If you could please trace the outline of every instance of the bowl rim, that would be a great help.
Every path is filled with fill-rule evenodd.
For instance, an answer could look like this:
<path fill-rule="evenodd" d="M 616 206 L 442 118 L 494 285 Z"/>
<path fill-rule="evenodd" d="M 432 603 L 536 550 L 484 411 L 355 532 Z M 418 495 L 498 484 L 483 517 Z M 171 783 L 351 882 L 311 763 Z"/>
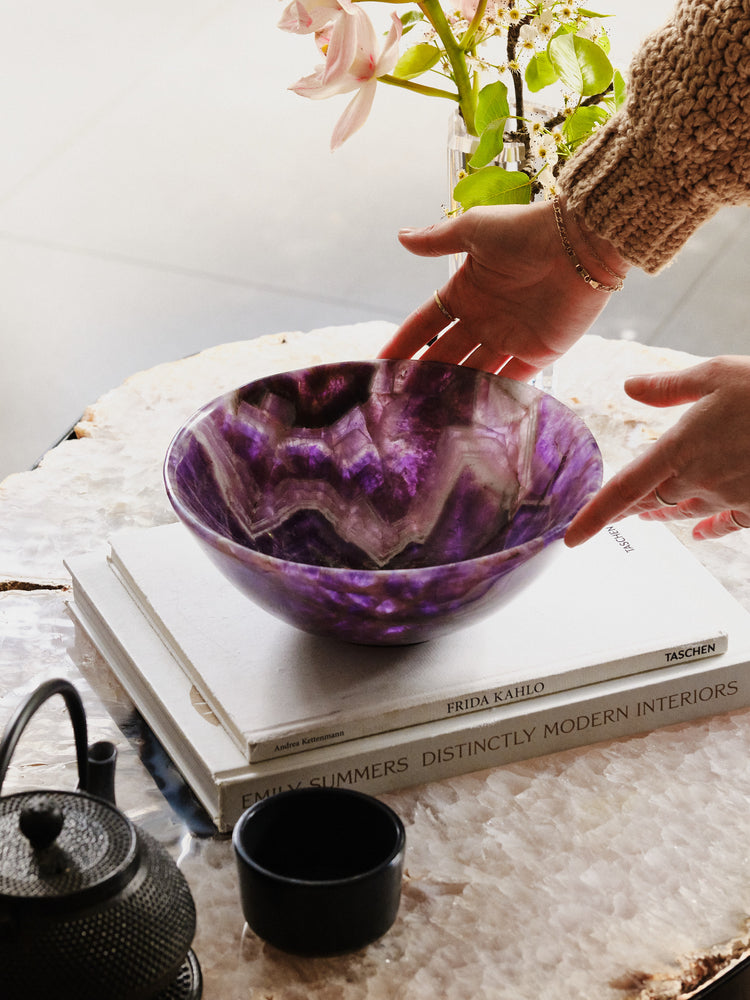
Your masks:
<path fill-rule="evenodd" d="M 168 498 L 178 518 L 214 549 L 246 562 L 248 554 L 254 562 L 274 567 L 293 566 L 321 574 L 363 574 L 370 578 L 382 576 L 394 577 L 409 573 L 413 578 L 418 574 L 432 572 L 436 569 L 473 563 L 480 566 L 485 563 L 506 562 L 530 548 L 536 553 L 562 537 L 572 518 L 523 543 L 480 556 L 416 567 L 365 569 L 326 566 L 282 558 L 261 552 L 234 540 L 207 526 L 185 505 L 178 495 L 174 478 L 177 463 L 174 457 L 178 443 L 204 416 L 221 402 L 260 382 L 279 377 L 290 377 L 313 370 L 334 367 L 343 368 L 366 365 L 376 368 L 394 364 L 403 364 L 411 367 L 428 365 L 445 369 L 462 369 L 474 377 L 520 385 L 532 395 L 549 399 L 552 405 L 566 412 L 583 428 L 593 448 L 591 458 L 597 462 L 599 474 L 599 489 L 603 479 L 603 457 L 595 436 L 583 419 L 569 406 L 551 394 L 528 384 L 498 374 L 444 362 L 416 359 L 350 359 L 339 362 L 329 362 L 266 374 L 215 396 L 197 409 L 184 421 L 172 436 L 162 464 L 163 479 Z"/>

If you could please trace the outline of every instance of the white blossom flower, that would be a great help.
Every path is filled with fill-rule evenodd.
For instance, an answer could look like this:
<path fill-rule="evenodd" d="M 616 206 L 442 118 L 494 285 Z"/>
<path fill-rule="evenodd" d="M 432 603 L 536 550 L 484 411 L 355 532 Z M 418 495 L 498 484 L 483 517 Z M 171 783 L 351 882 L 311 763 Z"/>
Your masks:
<path fill-rule="evenodd" d="M 546 199 L 552 199 L 557 193 L 557 180 L 551 166 L 545 166 L 538 175 L 537 178 L 543 189 Z"/>
<path fill-rule="evenodd" d="M 556 15 L 559 21 L 564 23 L 569 22 L 577 18 L 578 14 L 577 6 L 572 3 L 564 3 L 556 9 Z"/>
<path fill-rule="evenodd" d="M 522 48 L 528 50 L 534 50 L 540 35 L 532 23 L 521 26 L 519 33 L 519 43 Z"/>
<path fill-rule="evenodd" d="M 478 55 L 471 55 L 467 54 L 466 59 L 467 66 L 471 72 L 485 70 L 487 66 L 486 60 L 484 60 Z"/>
<path fill-rule="evenodd" d="M 576 33 L 579 37 L 585 38 L 594 42 L 598 36 L 599 32 L 592 22 L 587 22 L 578 26 Z"/>
<path fill-rule="evenodd" d="M 541 39 L 548 39 L 554 32 L 554 15 L 551 9 L 541 11 L 543 12 L 532 20 L 531 25 L 535 30 Z"/>
<path fill-rule="evenodd" d="M 554 166 L 558 161 L 558 151 L 556 145 L 550 136 L 546 136 L 531 147 L 534 153 L 539 159 L 544 160 L 548 166 Z"/>
<path fill-rule="evenodd" d="M 532 141 L 536 140 L 546 132 L 543 121 L 539 115 L 532 113 L 528 115 L 527 126 Z"/>
<path fill-rule="evenodd" d="M 551 130 L 550 134 L 557 147 L 560 148 L 564 147 L 566 145 L 566 141 L 561 129 L 559 126 L 557 126 Z"/>

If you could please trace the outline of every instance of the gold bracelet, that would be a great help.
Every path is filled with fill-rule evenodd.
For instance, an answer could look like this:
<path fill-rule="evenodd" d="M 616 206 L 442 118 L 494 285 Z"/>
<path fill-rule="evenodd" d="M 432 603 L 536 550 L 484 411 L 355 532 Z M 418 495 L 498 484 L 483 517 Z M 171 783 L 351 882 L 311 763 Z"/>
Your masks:
<path fill-rule="evenodd" d="M 608 265 L 592 245 L 586 234 L 585 230 L 581 224 L 576 220 L 576 227 L 583 243 L 589 252 L 591 256 L 604 270 L 618 281 L 623 282 L 622 276 L 612 269 Z"/>
<path fill-rule="evenodd" d="M 559 197 L 555 196 L 553 200 L 553 209 L 558 230 L 565 253 L 570 257 L 575 269 L 584 281 L 593 288 L 602 291 L 609 293 L 622 290 L 624 283 L 623 278 L 610 271 L 617 278 L 617 284 L 612 286 L 603 283 L 594 278 L 579 260 L 569 241 L 562 214 Z"/>

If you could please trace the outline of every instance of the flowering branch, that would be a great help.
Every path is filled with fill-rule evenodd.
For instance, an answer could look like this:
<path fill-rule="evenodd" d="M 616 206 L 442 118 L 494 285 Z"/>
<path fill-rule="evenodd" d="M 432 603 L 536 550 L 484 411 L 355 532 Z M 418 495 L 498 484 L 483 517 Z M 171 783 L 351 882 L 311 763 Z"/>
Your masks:
<path fill-rule="evenodd" d="M 624 82 L 608 61 L 608 39 L 599 22 L 606 16 L 579 6 L 576 0 L 300 0 L 282 0 L 286 4 L 279 27 L 287 31 L 312 34 L 325 61 L 312 74 L 296 82 L 291 89 L 312 99 L 351 92 L 355 94 L 335 127 L 331 145 L 335 149 L 365 123 L 379 82 L 432 98 L 447 99 L 458 105 L 459 115 L 475 146 L 453 195 L 465 210 L 473 205 L 528 201 L 542 190 L 547 198 L 554 194 L 555 179 L 561 165 L 625 100 Z M 554 85 L 562 92 L 562 106 L 545 114 L 545 122 L 527 114 L 528 97 Z M 377 3 L 412 8 L 400 16 L 393 10 L 386 40 L 379 39 L 364 5 Z M 523 144 L 520 170 L 508 170 L 499 160 L 505 139 Z M 431 72 L 449 80 L 455 89 L 431 85 L 421 79 Z M 399 54 L 403 38 L 413 30 L 416 41 Z"/>
<path fill-rule="evenodd" d="M 515 100 L 515 115 L 519 129 L 522 125 L 524 113 L 523 77 L 517 62 L 517 46 L 519 41 L 521 29 L 524 25 L 530 23 L 531 18 L 527 17 L 509 27 L 507 39 L 507 55 L 509 70 L 513 84 Z"/>

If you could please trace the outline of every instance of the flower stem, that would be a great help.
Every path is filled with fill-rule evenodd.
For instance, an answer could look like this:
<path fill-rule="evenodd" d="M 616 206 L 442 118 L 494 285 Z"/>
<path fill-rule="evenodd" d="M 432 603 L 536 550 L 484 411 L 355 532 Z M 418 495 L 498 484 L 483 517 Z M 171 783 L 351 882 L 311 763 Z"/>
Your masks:
<path fill-rule="evenodd" d="M 460 47 L 463 51 L 472 51 L 474 40 L 486 10 L 488 0 L 479 0 L 477 7 L 471 22 L 461 40 Z"/>
<path fill-rule="evenodd" d="M 597 105 L 598 103 L 612 94 L 613 90 L 612 83 L 605 90 L 597 94 L 582 99 L 579 103 L 578 107 L 589 107 Z M 551 130 L 559 124 L 562 124 L 565 120 L 565 114 L 558 113 L 544 123 L 544 127 L 548 130 Z"/>
<path fill-rule="evenodd" d="M 459 98 L 458 94 L 450 91 L 431 87 L 416 82 L 412 80 L 396 77 L 390 74 L 386 74 L 377 78 L 378 82 L 387 84 L 405 89 L 428 96 L 448 99 L 458 102 Z"/>
<path fill-rule="evenodd" d="M 475 95 L 467 65 L 464 51 L 455 38 L 441 6 L 439 0 L 418 0 L 419 7 L 432 25 L 441 41 L 452 67 L 454 81 L 457 88 L 459 106 L 469 134 L 475 134 Z"/>

